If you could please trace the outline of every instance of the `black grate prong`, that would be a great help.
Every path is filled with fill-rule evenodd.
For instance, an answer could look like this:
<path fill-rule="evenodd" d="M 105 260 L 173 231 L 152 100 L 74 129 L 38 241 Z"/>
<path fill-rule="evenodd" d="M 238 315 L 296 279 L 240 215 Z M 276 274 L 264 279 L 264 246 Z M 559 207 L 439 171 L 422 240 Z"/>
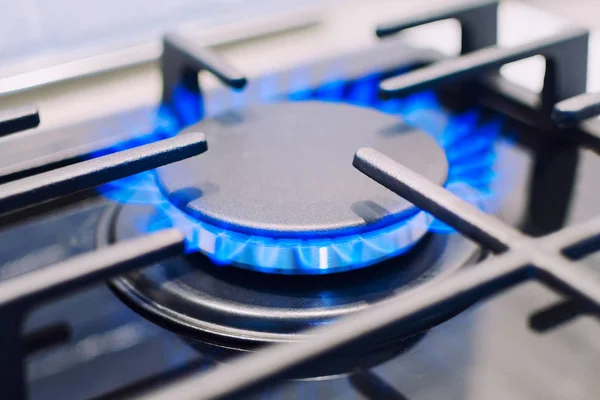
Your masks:
<path fill-rule="evenodd" d="M 555 105 L 551 116 L 554 122 L 561 126 L 573 126 L 584 120 L 600 115 L 600 93 L 585 93 L 562 101 Z"/>
<path fill-rule="evenodd" d="M 392 35 L 407 29 L 438 21 L 449 19 L 454 19 L 458 20 L 461 26 L 462 38 L 461 53 L 466 53 L 497 44 L 497 30 L 498 0 L 479 0 L 473 2 L 429 12 L 419 17 L 411 17 L 405 20 L 392 22 L 379 25 L 376 29 L 376 35 L 381 38 Z"/>
<path fill-rule="evenodd" d="M 559 231 L 540 239 L 543 246 L 554 251 L 562 252 L 567 257 L 573 259 L 580 259 L 592 253 L 600 250 L 600 217 L 596 217 L 582 223 L 564 228 Z"/>
<path fill-rule="evenodd" d="M 57 322 L 45 326 L 32 332 L 26 334 L 23 338 L 23 351 L 27 354 L 31 354 L 43 349 L 60 345 L 66 343 L 70 340 L 72 332 L 71 327 L 65 322 Z"/>
<path fill-rule="evenodd" d="M 163 40 L 164 48 L 161 60 L 161 65 L 163 84 L 163 102 L 169 104 L 174 91 L 178 85 L 183 85 L 186 89 L 196 93 L 200 92 L 198 81 L 198 73 L 203 70 L 211 72 L 224 84 L 235 89 L 242 89 L 247 83 L 247 78 L 233 67 L 225 60 L 209 48 L 197 45 L 179 34 L 172 33 L 165 36 Z"/>
<path fill-rule="evenodd" d="M 363 148 L 356 152 L 353 162 L 354 167 L 379 183 L 423 209 L 429 211 L 441 220 L 454 227 L 460 226 L 459 230 L 464 234 L 483 244 L 496 252 L 501 252 L 507 250 L 511 242 L 527 239 L 522 235 L 492 216 L 485 213 L 456 197 L 449 194 L 447 190 L 427 180 L 418 174 L 373 149 Z"/>
<path fill-rule="evenodd" d="M 5 184 L 0 186 L 0 213 L 11 211 L 78 191 L 96 186 L 118 179 L 191 157 L 206 151 L 207 147 L 204 135 L 200 133 L 185 133 L 171 138 L 94 159 L 89 160 Z"/>
<path fill-rule="evenodd" d="M 546 58 L 546 72 L 542 94 L 542 109 L 551 110 L 556 102 L 567 99 L 585 92 L 587 80 L 587 51 L 589 32 L 582 28 L 572 28 L 552 36 L 511 48 L 491 47 L 472 52 L 452 59 L 442 61 L 406 74 L 384 80 L 380 85 L 380 95 L 384 98 L 402 97 L 413 92 L 473 79 L 498 70 L 503 65 L 541 54 Z"/>
<path fill-rule="evenodd" d="M 132 239 L 89 253 L 71 258 L 66 261 L 0 283 L 0 351 L 2 358 L 0 365 L 0 392 L 4 399 L 25 399 L 26 394 L 23 356 L 26 350 L 22 344 L 21 329 L 23 320 L 31 310 L 43 303 L 77 289 L 106 280 L 117 274 L 167 259 L 181 254 L 185 251 L 184 236 L 176 230 L 166 230 L 146 236 Z"/>
<path fill-rule="evenodd" d="M 398 391 L 388 383 L 375 374 L 369 371 L 361 371 L 350 376 L 349 380 L 353 388 L 354 388 L 360 393 L 368 399 L 379 400 L 410 400 Z"/>
<path fill-rule="evenodd" d="M 38 126 L 40 122 L 40 119 L 38 111 L 36 107 L 31 105 L 22 106 L 0 111 L 0 137 L 25 130 L 34 128 Z"/>
<path fill-rule="evenodd" d="M 583 305 L 578 301 L 571 299 L 563 300 L 542 309 L 532 314 L 529 318 L 529 325 L 531 329 L 539 333 L 546 333 L 559 327 L 560 326 L 569 322 L 586 312 L 585 311 Z"/>

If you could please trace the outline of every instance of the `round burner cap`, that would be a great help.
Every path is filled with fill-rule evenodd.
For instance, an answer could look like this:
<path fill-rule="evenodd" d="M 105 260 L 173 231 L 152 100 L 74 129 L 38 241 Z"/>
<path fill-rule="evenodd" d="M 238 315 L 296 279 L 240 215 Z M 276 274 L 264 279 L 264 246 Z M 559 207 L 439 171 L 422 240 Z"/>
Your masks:
<path fill-rule="evenodd" d="M 431 137 L 402 123 L 400 119 L 372 109 L 345 104 L 310 101 L 267 104 L 227 113 L 200 122 L 187 130 L 203 132 L 207 138 L 209 151 L 199 156 L 160 168 L 158 172 L 160 183 L 169 199 L 180 209 L 201 221 L 236 232 L 274 238 L 325 238 L 362 232 L 393 224 L 406 219 L 417 211 L 412 204 L 357 171 L 352 165 L 353 154 L 361 147 L 371 147 L 379 150 L 438 184 L 444 184 L 448 167 L 444 152 Z"/>
<path fill-rule="evenodd" d="M 199 250 L 216 261 L 270 273 L 291 274 L 325 274 L 363 267 L 407 251 L 427 233 L 432 217 L 362 174 L 352 166 L 353 155 L 361 146 L 378 149 L 438 184 L 444 184 L 448 167 L 444 151 L 425 133 L 403 124 L 400 119 L 375 110 L 344 104 L 311 101 L 306 102 L 267 104 L 229 112 L 200 122 L 188 129 L 205 133 L 210 150 L 202 155 L 158 169 L 153 184 L 167 201 L 160 201 L 159 209 L 168 216 L 157 221 L 165 221 L 185 232 L 191 250 Z"/>

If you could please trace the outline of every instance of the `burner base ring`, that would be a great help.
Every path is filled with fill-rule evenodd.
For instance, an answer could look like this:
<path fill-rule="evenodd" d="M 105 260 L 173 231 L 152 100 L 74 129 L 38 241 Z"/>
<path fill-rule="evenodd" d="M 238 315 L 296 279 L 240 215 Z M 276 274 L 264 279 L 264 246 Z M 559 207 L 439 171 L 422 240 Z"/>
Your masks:
<path fill-rule="evenodd" d="M 194 342 L 194 347 L 224 362 L 233 354 L 252 351 L 265 344 L 307 340 L 311 336 L 300 332 L 308 328 L 329 323 L 340 317 L 365 309 L 370 304 L 402 291 L 437 280 L 479 259 L 482 253 L 476 245 L 456 234 L 435 235 L 424 239 L 411 253 L 368 268 L 331 275 L 295 276 L 276 276 L 230 267 L 216 266 L 207 257 L 197 254 L 179 258 L 113 279 L 109 285 L 117 296 L 138 313 L 155 323 Z M 293 378 L 307 378 L 348 373 L 377 364 L 402 353 L 412 347 L 427 330 L 450 318 L 462 310 L 450 310 L 441 314 L 427 316 L 402 327 L 404 335 L 388 334 L 373 338 L 369 346 L 361 346 L 360 354 L 341 354 L 338 362 L 316 370 L 296 372 Z M 149 206 L 111 207 L 103 216 L 97 237 L 99 247 L 136 234 L 134 229 L 136 217 L 149 215 Z"/>

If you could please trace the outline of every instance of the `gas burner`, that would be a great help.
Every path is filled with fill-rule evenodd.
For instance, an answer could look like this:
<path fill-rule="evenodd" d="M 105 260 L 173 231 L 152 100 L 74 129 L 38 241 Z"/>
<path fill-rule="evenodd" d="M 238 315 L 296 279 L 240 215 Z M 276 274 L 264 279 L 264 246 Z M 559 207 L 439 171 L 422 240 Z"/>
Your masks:
<path fill-rule="evenodd" d="M 298 70 L 283 71 L 277 76 L 266 76 L 249 82 L 246 91 L 232 96 L 231 104 L 220 104 L 215 114 L 208 97 L 200 94 L 195 74 L 165 75 L 165 94 L 156 131 L 148 136 L 184 137 L 202 132 L 210 148 L 204 155 L 112 182 L 100 188 L 104 195 L 123 204 L 105 213 L 98 235 L 99 248 L 173 226 L 186 236 L 187 254 L 120 277 L 111 282 L 111 288 L 130 307 L 154 322 L 186 338 L 195 347 L 219 360 L 271 343 L 307 341 L 306 329 L 331 323 L 399 293 L 431 283 L 477 261 L 483 254 L 477 245 L 458 235 L 446 235 L 453 230 L 387 189 L 374 183 L 351 166 L 357 148 L 368 147 L 378 148 L 420 174 L 482 208 L 488 208 L 495 196 L 491 188 L 495 170 L 495 144 L 502 126 L 493 115 L 467 108 L 455 113 L 444 106 L 433 92 L 420 92 L 405 98 L 382 101 L 377 96 L 378 84 L 390 74 L 408 70 L 409 61 L 388 60 L 380 65 L 380 73 L 349 61 L 347 77 L 315 81 L 310 79 L 300 88 L 295 85 Z M 455 307 L 430 313 L 403 326 L 403 333 L 378 336 L 368 343 L 332 357 L 326 365 L 295 371 L 292 377 L 321 377 L 347 373 L 373 366 L 410 349 L 429 329 L 460 312 Z M 230 68 L 208 68 L 228 86 L 242 87 L 246 80 Z M 323 65 L 304 68 L 306 77 L 313 70 L 332 69 Z M 166 40 L 166 49 L 181 48 L 183 43 Z M 282 87 L 273 91 L 273 82 L 280 82 Z M 381 47 L 375 53 L 387 54 Z"/>
<path fill-rule="evenodd" d="M 490 185 L 494 170 L 495 141 L 502 125 L 474 109 L 455 114 L 442 106 L 435 94 L 426 91 L 401 100 L 380 101 L 375 94 L 383 73 L 368 73 L 348 81 L 332 80 L 270 98 L 246 98 L 245 107 L 233 107 L 189 125 L 202 114 L 195 94 L 176 85 L 166 119 L 185 127 L 176 137 L 202 132 L 206 136 L 209 149 L 206 154 L 103 186 L 101 193 L 124 204 L 106 213 L 99 233 L 100 247 L 119 242 L 153 231 L 173 227 L 186 234 L 187 255 L 112 280 L 111 288 L 126 303 L 145 317 L 184 337 L 203 353 L 223 361 L 233 354 L 251 351 L 264 344 L 307 340 L 305 329 L 330 323 L 394 295 L 430 283 L 478 260 L 483 254 L 478 246 L 458 235 L 446 235 L 447 227 L 400 197 L 364 177 L 351 165 L 355 149 L 368 146 L 381 149 L 438 185 L 442 185 L 484 208 L 491 196 Z M 408 350 L 432 327 L 456 314 L 456 310 L 438 310 L 406 325 L 402 335 L 386 335 L 332 358 L 326 365 L 293 372 L 292 377 L 309 378 L 343 374 L 371 367 Z M 255 87 L 273 81 L 272 77 L 258 79 Z"/>
<path fill-rule="evenodd" d="M 478 113 L 469 113 L 456 117 L 444 112 L 433 94 L 420 94 L 386 109 L 387 114 L 371 107 L 312 100 L 323 95 L 322 88 L 309 93 L 291 95 L 296 101 L 257 104 L 241 109 L 233 109 L 190 126 L 177 136 L 205 132 L 210 149 L 208 157 L 197 157 L 107 186 L 105 193 L 127 204 L 106 214 L 99 236 L 103 246 L 138 236 L 144 232 L 175 225 L 188 239 L 188 255 L 113 280 L 112 287 L 121 299 L 149 319 L 187 338 L 193 346 L 219 360 L 270 343 L 307 340 L 304 329 L 329 323 L 390 296 L 433 281 L 477 260 L 482 254 L 477 246 L 457 235 L 427 234 L 434 225 L 433 218 L 388 190 L 374 184 L 350 166 L 355 148 L 366 145 L 384 149 L 437 184 L 455 188 L 490 172 L 494 140 L 499 126 L 480 124 Z M 334 357 L 324 366 L 294 372 L 293 377 L 308 378 L 343 374 L 374 366 L 409 349 L 431 328 L 456 313 L 440 311 L 406 326 L 407 334 L 380 337 L 363 347 Z M 372 87 L 377 81 L 371 77 L 348 87 Z M 399 113 L 432 133 L 409 125 L 398 118 Z M 245 269 L 222 266 L 230 263 Z M 483 139 L 474 141 L 474 131 Z M 477 154 L 482 160 L 471 164 Z"/>
<path fill-rule="evenodd" d="M 430 234 L 404 255 L 383 261 L 371 267 L 331 275 L 305 276 L 273 275 L 227 266 L 219 266 L 199 252 L 160 263 L 148 268 L 124 275 L 112 281 L 111 287 L 124 302 L 152 321 L 187 338 L 193 346 L 219 360 L 225 360 L 231 355 L 254 350 L 263 344 L 307 340 L 304 329 L 330 323 L 342 317 L 366 308 L 371 304 L 402 292 L 434 282 L 479 259 L 482 254 L 478 246 L 458 235 Z M 455 315 L 456 309 L 433 313 L 405 325 L 407 335 L 382 336 L 364 346 L 337 356 L 321 367 L 294 372 L 294 378 L 319 377 L 342 374 L 376 365 L 409 349 L 430 328 Z M 111 209 L 105 214 L 97 236 L 102 246 L 140 236 L 139 226 L 144 226 L 162 215 L 152 206 L 126 205 Z"/>
<path fill-rule="evenodd" d="M 228 264 L 268 273 L 298 275 L 335 273 L 365 267 L 408 251 L 429 231 L 452 230 L 388 190 L 370 181 L 351 167 L 352 152 L 364 145 L 377 148 L 489 212 L 495 200 L 491 185 L 494 178 L 495 144 L 502 128 L 498 120 L 483 117 L 478 109 L 468 109 L 456 114 L 443 107 L 434 92 L 421 92 L 403 99 L 383 101 L 377 97 L 378 84 L 386 77 L 408 71 L 415 61 L 429 57 L 424 53 L 410 51 L 397 53 L 398 43 L 391 41 L 368 54 L 357 54 L 344 60 L 344 65 L 327 61 L 259 77 L 250 81 L 214 55 L 206 56 L 206 49 L 197 49 L 181 37 L 168 35 L 163 60 L 163 98 L 155 131 L 141 138 L 148 141 L 200 132 L 208 136 L 209 152 L 173 166 L 111 182 L 100 189 L 105 196 L 126 204 L 149 204 L 160 210 L 164 217 L 138 229 L 150 232 L 173 226 L 185 234 L 188 252 L 200 251 L 218 264 Z M 211 71 L 227 86 L 244 92 L 220 91 L 231 100 L 203 94 L 197 80 L 198 69 Z M 122 150 L 140 143 L 120 143 L 116 149 Z"/>
<path fill-rule="evenodd" d="M 274 103 L 226 113 L 191 126 L 188 131 L 206 132 L 211 152 L 207 157 L 198 157 L 157 170 L 158 183 L 167 198 L 188 216 L 195 228 L 193 245 L 219 262 L 232 262 L 239 266 L 270 272 L 297 274 L 329 273 L 360 267 L 403 252 L 413 246 L 427 232 L 430 218 L 410 204 L 351 168 L 352 151 L 362 144 L 384 149 L 437 183 L 444 184 L 447 174 L 447 164 L 443 150 L 426 134 L 401 123 L 398 119 L 375 110 L 343 104 L 310 101 L 290 103 Z"/>
<path fill-rule="evenodd" d="M 105 195 L 124 203 L 152 204 L 164 215 L 140 230 L 152 231 L 174 226 L 186 234 L 189 252 L 200 251 L 219 264 L 228 264 L 269 273 L 302 275 L 335 273 L 367 266 L 408 251 L 429 231 L 444 229 L 444 225 L 388 190 L 367 179 L 350 166 L 353 150 L 361 146 L 379 148 L 440 184 L 483 207 L 490 205 L 494 197 L 489 187 L 494 176 L 495 140 L 502 128 L 495 120 L 482 123 L 479 113 L 473 110 L 455 116 L 443 108 L 432 93 L 422 93 L 404 100 L 382 103 L 374 97 L 363 96 L 376 88 L 378 78 L 372 75 L 349 83 L 329 82 L 311 91 L 291 93 L 288 98 L 298 100 L 252 105 L 243 109 L 232 109 L 188 127 L 179 136 L 201 131 L 208 136 L 210 151 L 205 154 L 165 168 L 110 183 L 102 189 Z"/>

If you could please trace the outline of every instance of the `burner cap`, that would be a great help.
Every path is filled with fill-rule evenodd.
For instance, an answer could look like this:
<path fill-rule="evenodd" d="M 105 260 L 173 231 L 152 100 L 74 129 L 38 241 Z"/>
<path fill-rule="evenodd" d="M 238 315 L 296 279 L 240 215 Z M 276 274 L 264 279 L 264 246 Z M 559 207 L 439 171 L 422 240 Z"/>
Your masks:
<path fill-rule="evenodd" d="M 416 211 L 413 205 L 354 169 L 351 164 L 355 151 L 363 146 L 378 149 L 436 183 L 443 184 L 447 173 L 447 164 L 444 152 L 431 137 L 404 124 L 396 117 L 371 109 L 345 104 L 310 101 L 267 104 L 227 113 L 200 122 L 187 130 L 203 132 L 207 138 L 209 151 L 200 156 L 160 168 L 158 173 L 161 184 L 171 200 L 187 213 L 213 225 L 244 233 L 276 237 L 294 237 L 303 236 L 330 237 L 403 219 Z"/>
<path fill-rule="evenodd" d="M 266 104 L 230 112 L 205 120 L 187 129 L 202 132 L 207 136 L 209 151 L 202 155 L 158 169 L 157 174 L 158 184 L 175 209 L 196 222 L 197 248 L 217 260 L 267 272 L 294 274 L 331 273 L 365 266 L 400 253 L 411 247 L 427 232 L 431 218 L 397 195 L 352 168 L 353 153 L 359 148 L 367 146 L 379 149 L 435 183 L 444 184 L 449 167 L 443 149 L 426 133 L 403 124 L 399 119 L 376 110 L 346 104 L 308 101 Z M 181 220 L 180 215 L 170 218 Z"/>

